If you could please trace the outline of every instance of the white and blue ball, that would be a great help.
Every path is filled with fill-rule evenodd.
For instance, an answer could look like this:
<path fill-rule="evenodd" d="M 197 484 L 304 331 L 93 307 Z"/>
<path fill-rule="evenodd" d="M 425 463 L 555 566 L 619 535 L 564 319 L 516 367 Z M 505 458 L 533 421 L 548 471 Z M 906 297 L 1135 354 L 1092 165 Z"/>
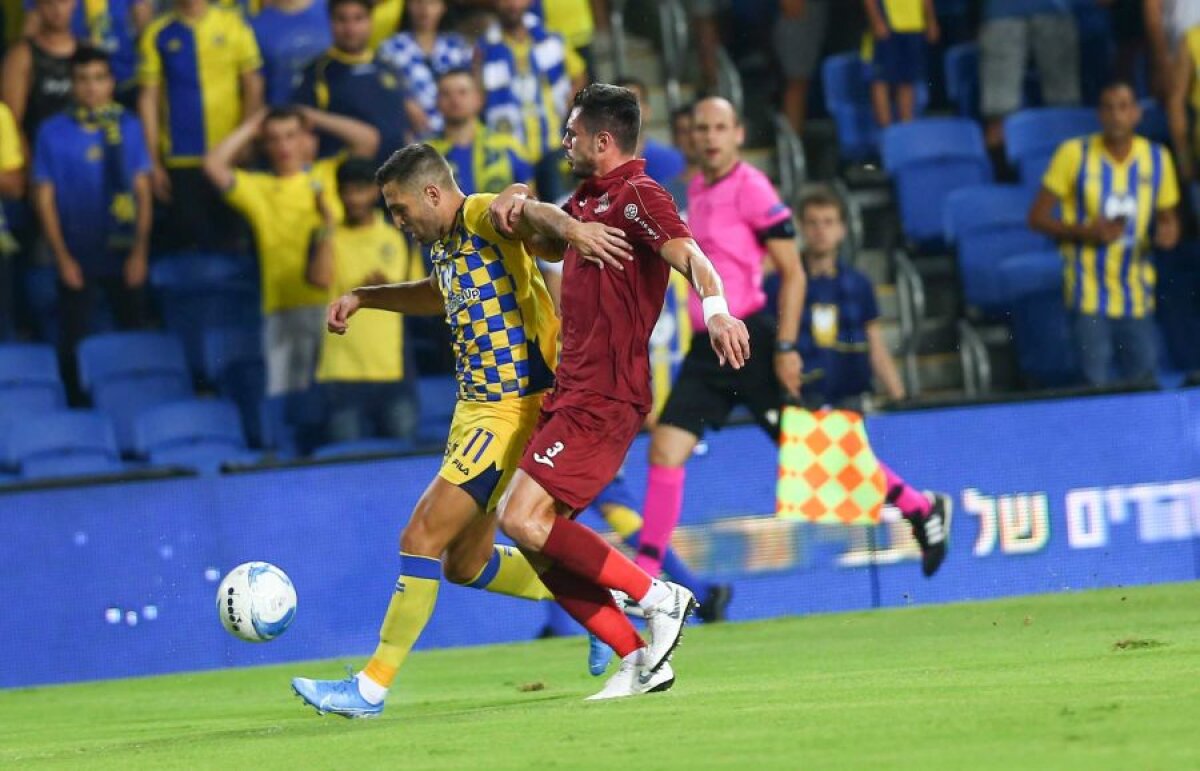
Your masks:
<path fill-rule="evenodd" d="M 296 613 L 297 595 L 292 582 L 283 570 L 267 562 L 247 562 L 236 567 L 227 574 L 219 586 L 216 601 L 221 623 L 228 632 L 242 640 L 250 642 L 266 642 L 281 636 L 292 623 Z"/>

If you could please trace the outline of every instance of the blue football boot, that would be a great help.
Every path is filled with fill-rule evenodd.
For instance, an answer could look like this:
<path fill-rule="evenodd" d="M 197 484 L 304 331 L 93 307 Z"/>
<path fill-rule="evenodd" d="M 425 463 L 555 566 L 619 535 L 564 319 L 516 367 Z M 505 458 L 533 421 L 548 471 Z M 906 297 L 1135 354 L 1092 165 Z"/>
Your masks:
<path fill-rule="evenodd" d="M 347 718 L 374 718 L 382 713 L 384 703 L 372 704 L 361 695 L 354 674 L 344 680 L 317 680 L 296 677 L 292 679 L 292 689 L 304 702 L 311 706 L 320 714 L 334 714 Z"/>
<path fill-rule="evenodd" d="M 590 674 L 594 676 L 598 677 L 604 674 L 608 667 L 614 654 L 613 650 L 606 644 L 594 635 L 589 634 L 589 646 L 588 665 Z"/>

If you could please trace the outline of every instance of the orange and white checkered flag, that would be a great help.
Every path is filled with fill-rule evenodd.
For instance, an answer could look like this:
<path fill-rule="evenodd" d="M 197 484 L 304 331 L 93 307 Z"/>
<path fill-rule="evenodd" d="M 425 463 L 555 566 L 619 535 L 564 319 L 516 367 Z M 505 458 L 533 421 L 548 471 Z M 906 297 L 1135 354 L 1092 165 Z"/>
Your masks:
<path fill-rule="evenodd" d="M 791 406 L 784 408 L 781 426 L 780 461 L 777 491 L 777 517 L 829 524 L 875 524 L 879 522 L 886 491 L 884 473 L 867 440 L 862 417 L 858 413 L 840 410 L 821 410 L 814 412 Z"/>

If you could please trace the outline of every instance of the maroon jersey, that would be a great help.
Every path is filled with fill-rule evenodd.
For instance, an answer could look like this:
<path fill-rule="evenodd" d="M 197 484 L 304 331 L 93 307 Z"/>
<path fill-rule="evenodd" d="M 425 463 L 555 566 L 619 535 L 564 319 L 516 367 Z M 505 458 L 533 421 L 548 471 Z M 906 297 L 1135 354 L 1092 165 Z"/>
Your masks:
<path fill-rule="evenodd" d="M 562 350 L 556 377 L 559 389 L 589 391 L 632 404 L 647 413 L 652 405 L 648 343 L 664 302 L 671 267 L 657 255 L 664 244 L 674 238 L 691 238 L 691 232 L 679 216 L 674 200 L 660 185 L 644 173 L 645 160 L 633 160 L 604 176 L 587 178 L 563 208 L 577 220 L 602 223 L 623 230 L 633 249 L 634 258 L 622 271 L 583 261 L 571 246 L 565 253 L 562 296 Z"/>

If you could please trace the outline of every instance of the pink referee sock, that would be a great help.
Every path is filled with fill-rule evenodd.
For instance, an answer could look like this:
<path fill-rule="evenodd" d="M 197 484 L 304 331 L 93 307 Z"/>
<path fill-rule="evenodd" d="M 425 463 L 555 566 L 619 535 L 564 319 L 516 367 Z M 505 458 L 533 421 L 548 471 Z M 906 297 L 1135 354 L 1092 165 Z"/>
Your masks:
<path fill-rule="evenodd" d="M 685 475 L 685 467 L 650 466 L 643 515 L 643 522 L 635 563 L 653 577 L 661 574 L 661 563 L 681 513 Z"/>
<path fill-rule="evenodd" d="M 929 514 L 931 506 L 929 499 L 923 494 L 908 484 L 886 465 L 881 462 L 880 465 L 884 473 L 887 491 L 886 500 L 894 505 L 907 517 L 919 516 L 924 517 Z"/>

